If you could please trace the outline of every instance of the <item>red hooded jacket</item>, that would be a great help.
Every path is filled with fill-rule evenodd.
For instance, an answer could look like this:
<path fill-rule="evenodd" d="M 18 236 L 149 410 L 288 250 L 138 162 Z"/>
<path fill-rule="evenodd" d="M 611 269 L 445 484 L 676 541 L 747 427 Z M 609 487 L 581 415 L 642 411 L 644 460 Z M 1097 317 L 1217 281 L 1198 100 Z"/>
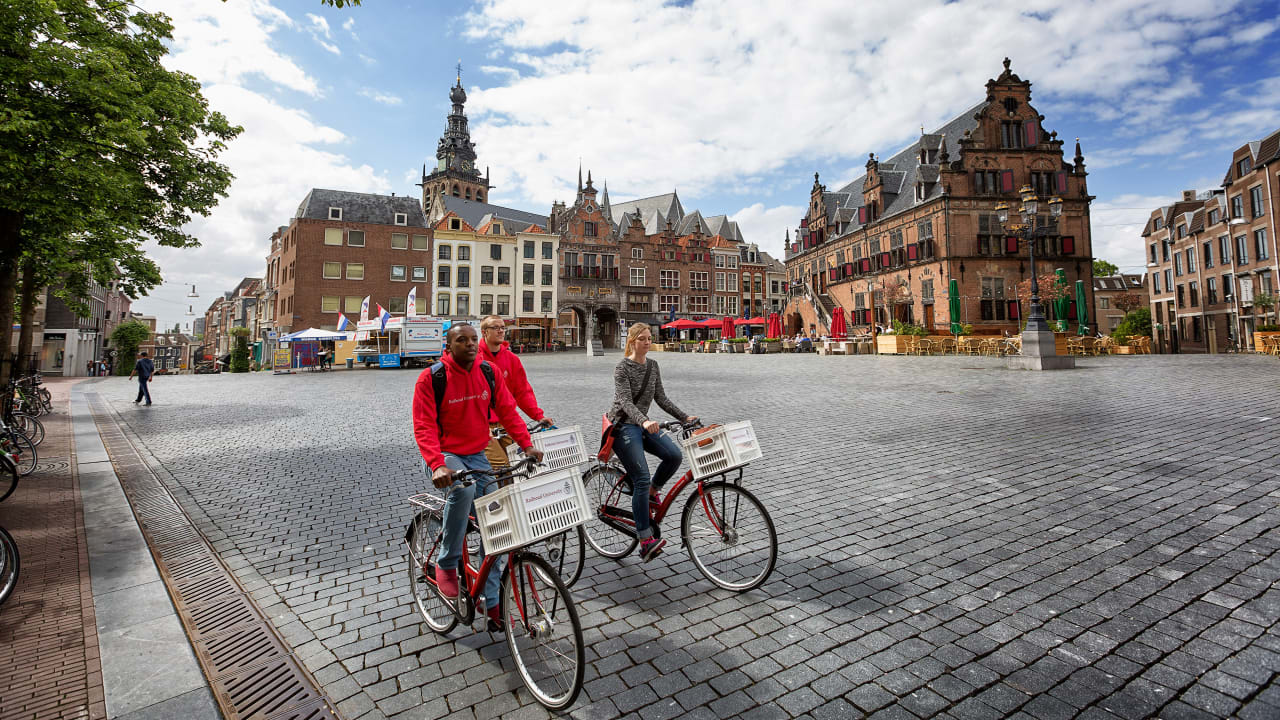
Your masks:
<path fill-rule="evenodd" d="M 509 349 L 509 343 L 504 342 L 496 353 L 489 352 L 487 343 L 480 342 L 478 359 L 485 360 L 499 370 L 508 390 L 512 395 L 518 407 L 534 420 L 539 421 L 544 418 L 544 411 L 538 407 L 535 395 L 528 381 L 524 368 L 518 356 Z M 497 418 L 491 418 L 495 423 Z"/>
<path fill-rule="evenodd" d="M 437 413 L 430 368 L 421 373 L 416 383 L 412 407 L 414 433 L 421 455 L 433 471 L 444 464 L 443 452 L 469 456 L 483 451 L 490 441 L 489 426 L 489 385 L 479 365 L 482 359 L 479 355 L 469 371 L 460 367 L 448 353 L 442 359 L 447 376 L 445 396 L 440 403 L 440 418 Z M 515 401 L 501 380 L 495 382 L 496 398 L 496 413 L 503 426 L 523 449 L 531 446 L 530 436 L 518 414 Z"/>

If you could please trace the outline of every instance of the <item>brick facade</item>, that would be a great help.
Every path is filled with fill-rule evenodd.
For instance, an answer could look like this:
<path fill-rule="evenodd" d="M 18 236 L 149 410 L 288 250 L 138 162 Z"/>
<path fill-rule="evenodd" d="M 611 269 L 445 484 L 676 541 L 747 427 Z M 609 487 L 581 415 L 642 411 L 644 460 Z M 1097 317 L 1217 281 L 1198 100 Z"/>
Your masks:
<path fill-rule="evenodd" d="M 962 319 L 983 334 L 1017 330 L 1028 308 L 1016 299 L 1016 285 L 1031 277 L 1026 248 L 1007 236 L 995 218 L 995 205 L 1003 201 L 1017 208 L 1019 188 L 1029 184 L 1041 199 L 1041 221 L 1049 219 L 1045 200 L 1054 195 L 1063 198 L 1063 214 L 1051 236 L 1037 240 L 1037 273 L 1044 275 L 1063 268 L 1069 284 L 1084 279 L 1088 306 L 1092 306 L 1092 259 L 1086 174 L 1078 142 L 1073 164 L 1065 161 L 1062 141 L 1044 126 L 1044 119 L 1031 105 L 1030 83 L 1010 72 L 1007 62 L 1004 74 L 986 84 L 986 101 L 884 162 L 873 156 L 866 163 L 866 174 L 832 193 L 815 177 L 809 207 L 786 257 L 787 276 L 797 295 L 807 286 L 821 302 L 855 311 L 854 324 L 865 324 L 874 302 L 876 323 L 887 324 L 897 319 L 930 327 L 946 326 L 949 320 L 947 290 L 950 279 L 958 282 Z M 800 305 L 806 301 L 797 296 L 788 306 L 787 331 L 802 330 Z"/>

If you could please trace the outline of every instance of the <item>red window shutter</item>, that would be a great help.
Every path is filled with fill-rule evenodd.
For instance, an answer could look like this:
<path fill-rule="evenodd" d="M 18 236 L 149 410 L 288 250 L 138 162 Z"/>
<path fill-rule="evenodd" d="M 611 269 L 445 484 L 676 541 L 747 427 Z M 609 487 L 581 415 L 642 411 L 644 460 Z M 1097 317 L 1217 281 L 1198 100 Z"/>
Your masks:
<path fill-rule="evenodd" d="M 1018 238 L 1014 236 L 1006 236 L 1006 253 L 1011 254 L 1016 254 L 1018 251 Z"/>
<path fill-rule="evenodd" d="M 864 206 L 858 208 L 858 222 L 861 224 L 866 224 L 867 220 L 867 212 L 868 208 Z"/>
<path fill-rule="evenodd" d="M 1064 255 L 1069 255 L 1074 254 L 1075 250 L 1074 245 L 1074 237 L 1070 236 L 1064 236 L 1062 239 L 1062 251 Z"/>
<path fill-rule="evenodd" d="M 1056 172 L 1056 183 L 1057 193 L 1060 195 L 1065 195 L 1067 191 L 1067 175 L 1065 171 Z"/>
<path fill-rule="evenodd" d="M 870 272 L 870 258 L 863 258 L 861 261 L 862 272 Z"/>
<path fill-rule="evenodd" d="M 912 244 L 907 246 L 907 259 L 913 261 L 918 259 L 918 248 L 916 244 Z"/>
<path fill-rule="evenodd" d="M 838 280 L 837 271 L 834 267 L 829 270 L 829 280 L 833 281 Z"/>
<path fill-rule="evenodd" d="M 797 253 L 800 251 L 800 247 L 799 243 L 792 243 L 792 251 L 793 253 Z"/>
<path fill-rule="evenodd" d="M 1008 315 L 1011 320 L 1016 320 L 1020 319 L 1019 304 L 1017 300 L 1010 300 L 1008 303 Z"/>
<path fill-rule="evenodd" d="M 803 228 L 807 228 L 808 226 L 808 218 L 806 217 L 807 218 L 802 218 L 801 223 L 801 227 Z"/>
<path fill-rule="evenodd" d="M 854 267 L 853 263 L 845 263 L 845 269 L 846 275 L 851 276 L 854 272 Z"/>
<path fill-rule="evenodd" d="M 1025 131 L 1025 140 L 1027 148 L 1035 147 L 1039 142 L 1039 130 L 1037 121 L 1031 120 L 1024 123 Z"/>
<path fill-rule="evenodd" d="M 880 262 L 882 267 L 888 267 L 891 263 L 890 257 L 890 253 L 885 252 L 880 254 Z"/>
<path fill-rule="evenodd" d="M 1014 179 L 1012 170 L 1001 170 L 1001 192 L 1014 192 Z"/>
<path fill-rule="evenodd" d="M 1068 314 L 1068 320 L 1075 320 L 1077 317 L 1076 300 L 1071 300 L 1069 305 Z"/>

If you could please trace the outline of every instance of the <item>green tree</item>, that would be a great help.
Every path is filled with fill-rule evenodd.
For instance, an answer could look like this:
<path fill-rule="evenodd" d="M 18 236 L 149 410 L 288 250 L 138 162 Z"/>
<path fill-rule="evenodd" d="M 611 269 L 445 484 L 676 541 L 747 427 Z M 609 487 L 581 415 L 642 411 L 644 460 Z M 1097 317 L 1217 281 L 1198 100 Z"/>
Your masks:
<path fill-rule="evenodd" d="M 249 372 L 249 357 L 248 338 L 250 330 L 244 327 L 232 327 L 228 333 L 234 337 L 234 346 L 231 355 L 230 372 L 235 373 Z"/>
<path fill-rule="evenodd" d="M 0 156 L 0 326 L 12 326 L 18 270 L 25 257 L 42 267 L 65 261 L 84 267 L 101 285 L 117 280 L 122 291 L 134 298 L 160 283 L 159 268 L 142 251 L 144 237 L 167 247 L 195 247 L 199 241 L 183 229 L 194 215 L 207 215 L 230 184 L 232 173 L 215 159 L 241 130 L 208 107 L 195 77 L 162 66 L 173 29 L 166 15 L 141 11 L 134 4 L 115 0 L 27 0 L 0 4 Z M 0 333 L 0 359 L 10 355 L 10 333 Z M 0 368 L 0 384 L 7 378 L 8 366 Z"/>
<path fill-rule="evenodd" d="M 1111 335 L 1119 341 L 1121 337 L 1126 340 L 1133 336 L 1152 337 L 1152 321 L 1150 309 L 1146 307 L 1140 307 L 1126 314 Z"/>
<path fill-rule="evenodd" d="M 120 324 L 113 331 L 110 337 L 113 346 L 117 353 L 114 369 L 116 375 L 127 376 L 132 371 L 137 358 L 138 347 L 151 336 L 151 331 L 145 323 L 136 320 L 132 320 Z"/>
<path fill-rule="evenodd" d="M 1093 258 L 1093 275 L 1096 277 L 1110 277 L 1119 274 L 1119 267 L 1105 260 Z"/>

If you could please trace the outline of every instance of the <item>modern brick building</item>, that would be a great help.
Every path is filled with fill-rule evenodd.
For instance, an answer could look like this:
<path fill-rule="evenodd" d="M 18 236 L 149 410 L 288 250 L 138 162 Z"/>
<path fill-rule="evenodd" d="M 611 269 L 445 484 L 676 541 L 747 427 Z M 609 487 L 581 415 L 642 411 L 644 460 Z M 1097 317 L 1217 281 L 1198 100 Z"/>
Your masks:
<path fill-rule="evenodd" d="M 1221 188 L 1204 193 L 1187 190 L 1180 201 L 1153 211 L 1142 234 L 1146 249 L 1153 324 L 1153 345 L 1157 352 L 1190 353 L 1220 352 L 1230 347 L 1245 350 L 1253 348 L 1253 333 L 1260 324 L 1276 323 L 1276 308 L 1266 309 L 1254 303 L 1259 296 L 1275 297 L 1280 268 L 1276 237 L 1280 216 L 1272 199 L 1280 196 L 1280 129 L 1261 140 L 1248 143 L 1235 150 Z"/>
<path fill-rule="evenodd" d="M 1146 274 L 1121 274 L 1107 277 L 1095 276 L 1093 280 L 1094 300 L 1095 305 L 1092 317 L 1099 331 L 1105 334 L 1112 333 L 1127 313 L 1123 304 L 1131 301 L 1137 303 L 1136 307 L 1147 307 L 1151 302 L 1146 283 Z"/>
<path fill-rule="evenodd" d="M 375 315 L 378 303 L 395 316 L 405 314 L 409 289 L 417 285 L 417 299 L 430 298 L 431 282 L 414 278 L 431 278 L 432 266 L 431 234 L 419 202 L 411 196 L 381 195 L 313 188 L 301 202 L 296 214 L 285 230 L 280 232 L 278 245 L 266 261 L 274 294 L 273 325 L 277 332 L 286 333 L 309 328 L 335 329 L 341 312 L 353 323 L 357 322 L 363 297 L 370 296 L 370 316 Z"/>
<path fill-rule="evenodd" d="M 786 266 L 793 297 L 788 305 L 784 329 L 826 331 L 834 307 L 852 311 L 855 325 L 874 320 L 882 324 L 897 320 L 944 328 L 949 320 L 947 290 L 950 279 L 959 281 L 962 320 L 984 333 L 1016 331 L 1028 308 L 1016 298 L 1016 285 L 1031 277 L 1026 248 L 1002 229 L 994 207 L 1002 201 L 1018 207 L 1020 187 L 1030 185 L 1042 200 L 1056 195 L 1063 199 L 1063 213 L 1053 233 L 1037 241 L 1037 271 L 1043 275 L 1062 267 L 1070 284 L 1084 279 L 1087 294 L 1092 292 L 1092 261 L 1087 174 L 1078 141 L 1073 162 L 1064 160 L 1063 143 L 1031 104 L 1031 84 L 1011 72 L 1007 58 L 1002 75 L 987 82 L 983 101 L 885 161 L 871 155 L 864 175 L 830 192 L 815 176 L 809 207 L 786 254 Z M 1041 222 L 1048 222 L 1048 206 L 1041 201 Z M 1073 299 L 1068 319 L 1075 318 Z"/>

